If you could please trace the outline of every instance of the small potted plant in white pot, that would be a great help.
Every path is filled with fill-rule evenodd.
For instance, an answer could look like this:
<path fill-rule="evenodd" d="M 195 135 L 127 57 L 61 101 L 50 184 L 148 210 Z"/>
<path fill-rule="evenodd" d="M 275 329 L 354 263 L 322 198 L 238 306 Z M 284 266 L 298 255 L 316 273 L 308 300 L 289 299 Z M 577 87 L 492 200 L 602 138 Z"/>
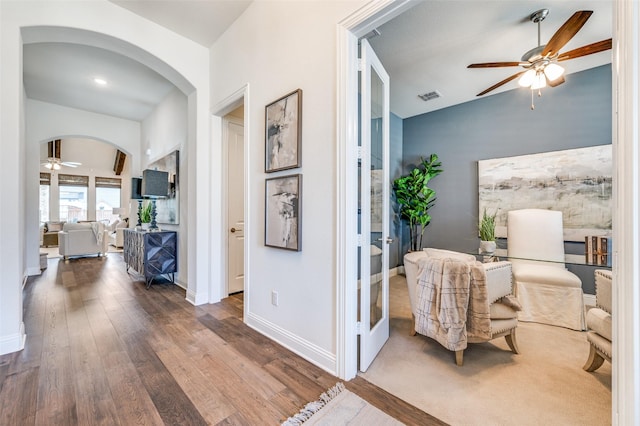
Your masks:
<path fill-rule="evenodd" d="M 480 248 L 480 253 L 492 254 L 496 251 L 495 232 L 495 222 L 497 211 L 492 215 L 487 214 L 486 208 L 485 208 L 481 219 L 479 224 Z"/>
<path fill-rule="evenodd" d="M 140 212 L 140 220 L 142 224 L 142 229 L 147 230 L 151 221 L 151 219 L 152 203 L 150 202 L 149 202 L 143 206 Z"/>

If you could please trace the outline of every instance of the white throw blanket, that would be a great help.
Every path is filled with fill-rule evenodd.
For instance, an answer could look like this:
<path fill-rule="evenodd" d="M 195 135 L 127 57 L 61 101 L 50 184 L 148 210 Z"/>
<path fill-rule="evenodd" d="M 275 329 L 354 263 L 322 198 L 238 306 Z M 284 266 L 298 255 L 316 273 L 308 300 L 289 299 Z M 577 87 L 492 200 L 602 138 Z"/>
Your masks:
<path fill-rule="evenodd" d="M 490 315 L 486 284 L 485 273 L 481 263 L 475 262 L 470 263 L 448 258 L 439 258 L 427 257 L 420 261 L 416 295 L 418 303 L 416 311 L 415 326 L 416 332 L 434 339 L 449 350 L 456 351 L 466 349 L 468 338 L 472 337 L 489 340 L 491 336 Z"/>
<path fill-rule="evenodd" d="M 100 245 L 102 244 L 103 234 L 103 228 L 104 226 L 102 222 L 92 222 L 91 225 L 94 235 L 96 238 L 97 243 Z"/>

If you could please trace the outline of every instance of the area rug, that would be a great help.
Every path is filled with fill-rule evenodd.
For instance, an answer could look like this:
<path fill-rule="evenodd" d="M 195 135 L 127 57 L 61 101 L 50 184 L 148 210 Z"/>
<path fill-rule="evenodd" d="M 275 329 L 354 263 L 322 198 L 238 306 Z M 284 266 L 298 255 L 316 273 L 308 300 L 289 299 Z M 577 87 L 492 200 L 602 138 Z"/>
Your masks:
<path fill-rule="evenodd" d="M 309 403 L 296 414 L 283 422 L 281 426 L 318 425 L 364 425 L 391 426 L 404 425 L 393 418 L 346 389 L 343 383 L 338 383 L 321 395 L 319 399 Z"/>

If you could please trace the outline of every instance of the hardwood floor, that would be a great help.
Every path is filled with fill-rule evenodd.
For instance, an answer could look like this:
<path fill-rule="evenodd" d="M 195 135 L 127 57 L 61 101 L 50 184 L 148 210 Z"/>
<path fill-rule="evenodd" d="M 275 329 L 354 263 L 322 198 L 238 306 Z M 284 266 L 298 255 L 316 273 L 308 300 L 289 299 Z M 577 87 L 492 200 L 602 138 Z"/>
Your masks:
<path fill-rule="evenodd" d="M 29 278 L 24 290 L 24 318 L 27 337 L 25 350 L 0 357 L 0 424 L 5 425 L 127 425 L 138 424 L 205 425 L 276 425 L 293 414 L 339 380 L 246 326 L 242 321 L 242 295 L 235 295 L 217 304 L 196 307 L 185 301 L 185 290 L 170 284 L 155 284 L 147 291 L 141 278 L 127 274 L 120 253 L 110 253 L 105 259 L 91 258 L 72 259 L 68 264 L 53 258 L 41 276 Z M 347 388 L 404 423 L 411 425 L 439 425 L 443 423 L 358 377 L 346 383 Z"/>

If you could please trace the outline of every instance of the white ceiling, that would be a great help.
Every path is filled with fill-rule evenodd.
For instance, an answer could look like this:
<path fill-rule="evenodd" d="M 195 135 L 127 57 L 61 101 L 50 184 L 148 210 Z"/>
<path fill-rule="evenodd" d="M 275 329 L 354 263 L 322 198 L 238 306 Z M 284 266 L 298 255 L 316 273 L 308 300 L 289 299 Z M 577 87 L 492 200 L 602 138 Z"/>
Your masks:
<path fill-rule="evenodd" d="M 77 44 L 57 43 L 34 43 L 25 45 L 23 54 L 25 91 L 29 98 L 108 115 L 137 121 L 141 121 L 151 113 L 155 107 L 174 87 L 169 81 L 143 64 L 124 56 L 107 50 Z M 107 81 L 106 86 L 100 86 L 93 81 L 97 77 Z"/>
<path fill-rule="evenodd" d="M 560 52 L 565 51 L 611 37 L 612 1 L 526 0 L 495 0 L 489 1 L 467 0 L 428 0 L 419 2 L 413 8 L 379 28 L 381 35 L 369 40 L 391 77 L 391 111 L 404 118 L 476 99 L 476 94 L 519 70 L 518 68 L 466 69 L 467 64 L 478 62 L 518 61 L 523 53 L 537 45 L 537 26 L 528 20 L 529 14 L 543 7 L 550 9 L 549 15 L 542 24 L 542 43 L 546 42 L 561 25 L 577 10 L 593 10 L 594 14 L 582 29 Z M 36 43 L 24 45 L 24 78 L 26 94 L 29 98 L 139 121 L 145 118 L 173 87 L 167 80 L 138 62 L 106 50 L 67 43 Z M 244 0 L 112 0 L 112 2 L 209 48 L 251 3 Z M 568 74 L 608 63 L 612 55 L 610 51 L 563 62 Z M 428 102 L 421 101 L 416 95 L 437 89 L 443 96 L 439 99 Z M 517 88 L 517 82 L 513 81 L 485 96 Z M 97 87 L 92 79 L 99 76 L 109 83 L 104 87 Z"/>
<path fill-rule="evenodd" d="M 192 40 L 208 48 L 212 46 L 221 34 L 242 14 L 252 1 L 248 0 L 108 0 L 114 3 Z"/>

